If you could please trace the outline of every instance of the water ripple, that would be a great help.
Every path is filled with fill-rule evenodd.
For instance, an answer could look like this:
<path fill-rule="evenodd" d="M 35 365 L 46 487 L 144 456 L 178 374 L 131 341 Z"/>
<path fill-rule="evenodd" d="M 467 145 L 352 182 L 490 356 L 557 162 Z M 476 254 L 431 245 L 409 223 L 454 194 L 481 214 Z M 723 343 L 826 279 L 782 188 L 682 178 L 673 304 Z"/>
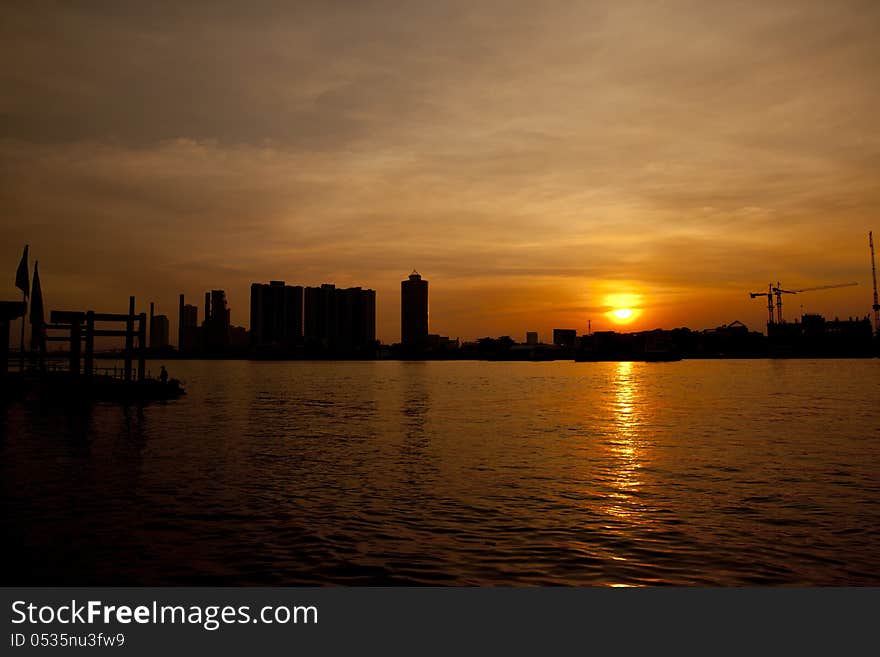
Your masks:
<path fill-rule="evenodd" d="M 189 381 L 189 394 L 180 400 L 137 408 L 103 404 L 90 409 L 50 408 L 17 402 L 1 407 L 0 462 L 6 552 L 3 584 L 80 584 L 605 585 L 609 586 L 789 584 L 880 584 L 880 414 L 880 361 L 796 361 L 779 370 L 772 361 L 689 361 L 673 364 L 621 363 L 263 363 L 206 361 L 173 363 L 173 374 Z"/>

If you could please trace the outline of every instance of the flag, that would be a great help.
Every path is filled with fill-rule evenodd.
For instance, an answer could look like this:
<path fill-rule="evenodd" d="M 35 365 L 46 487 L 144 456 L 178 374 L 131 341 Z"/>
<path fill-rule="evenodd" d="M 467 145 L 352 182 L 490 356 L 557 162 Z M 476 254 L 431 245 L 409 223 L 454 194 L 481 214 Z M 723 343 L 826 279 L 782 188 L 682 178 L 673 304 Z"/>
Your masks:
<path fill-rule="evenodd" d="M 33 285 L 31 293 L 30 320 L 32 328 L 31 349 L 41 351 L 45 348 L 44 338 L 45 334 L 44 323 L 44 315 L 43 300 L 38 270 L 38 262 L 35 262 Z"/>
<path fill-rule="evenodd" d="M 25 245 L 23 254 L 17 270 L 15 283 L 16 287 L 23 291 L 23 293 L 27 298 L 29 286 L 28 249 L 28 245 Z"/>

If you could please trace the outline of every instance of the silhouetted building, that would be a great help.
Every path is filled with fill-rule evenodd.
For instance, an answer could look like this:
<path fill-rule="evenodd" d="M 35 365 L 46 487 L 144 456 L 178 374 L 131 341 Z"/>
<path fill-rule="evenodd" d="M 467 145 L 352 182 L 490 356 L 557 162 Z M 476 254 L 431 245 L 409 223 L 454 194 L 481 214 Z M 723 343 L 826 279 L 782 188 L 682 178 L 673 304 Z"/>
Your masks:
<path fill-rule="evenodd" d="M 366 290 L 359 287 L 335 290 L 337 327 L 336 332 L 336 348 L 339 352 L 349 354 L 357 353 L 374 346 L 375 340 L 375 291 L 370 289 Z"/>
<path fill-rule="evenodd" d="M 167 315 L 155 315 L 151 318 L 150 327 L 150 332 L 149 345 L 151 349 L 166 349 L 169 345 L 169 321 Z"/>
<path fill-rule="evenodd" d="M 799 356 L 832 357 L 853 357 L 873 355 L 873 332 L 869 318 L 841 320 L 840 319 L 828 320 L 818 314 L 804 314 L 799 321 L 768 324 L 769 354 L 774 357 Z"/>
<path fill-rule="evenodd" d="M 580 338 L 580 346 L 574 355 L 577 361 L 657 361 L 680 360 L 682 356 L 675 343 L 676 332 L 659 329 L 634 333 L 617 333 L 613 331 L 597 331 Z"/>
<path fill-rule="evenodd" d="M 460 349 L 460 340 L 457 338 L 452 338 L 437 334 L 428 334 L 427 339 L 427 348 L 433 353 L 440 356 L 456 352 Z"/>
<path fill-rule="evenodd" d="M 561 347 L 574 348 L 577 343 L 577 331 L 574 329 L 553 329 L 553 344 Z"/>
<path fill-rule="evenodd" d="M 404 347 L 411 348 L 417 348 L 424 347 L 427 341 L 429 312 L 428 307 L 428 281 L 422 279 L 420 275 L 414 271 L 406 280 L 401 282 L 401 341 Z"/>
<path fill-rule="evenodd" d="M 508 360 L 511 349 L 516 345 L 515 341 L 508 336 L 502 336 L 498 338 L 485 337 L 480 338 L 475 342 L 467 342 L 461 345 L 461 356 L 465 358 L 472 358 L 492 360 Z"/>
<path fill-rule="evenodd" d="M 182 352 L 190 352 L 196 349 L 198 342 L 198 311 L 197 306 L 184 303 L 184 296 L 182 293 L 179 298 L 178 346 L 178 350 Z"/>
<path fill-rule="evenodd" d="M 532 346 L 539 344 L 538 333 L 530 331 L 526 333 L 526 344 Z"/>
<path fill-rule="evenodd" d="M 349 288 L 337 288 L 332 284 L 323 284 L 319 287 L 306 287 L 304 297 L 304 333 L 306 346 L 312 351 L 317 350 L 326 354 L 352 355 L 357 354 L 367 355 L 366 352 L 375 348 L 375 312 L 376 296 L 374 290 L 357 287 Z"/>
<path fill-rule="evenodd" d="M 335 351 L 337 340 L 337 321 L 336 316 L 337 310 L 335 294 L 336 289 L 334 284 L 323 284 L 319 287 L 306 287 L 304 293 L 304 336 L 307 345 Z"/>
<path fill-rule="evenodd" d="M 244 327 L 230 325 L 229 330 L 229 348 L 239 351 L 245 350 L 249 346 L 250 336 L 249 331 Z"/>
<path fill-rule="evenodd" d="M 291 349 L 302 341 L 303 334 L 303 287 L 285 285 L 284 281 L 272 281 L 268 284 L 253 283 L 251 287 L 250 326 L 250 338 L 251 346 L 257 348 L 268 347 L 272 348 Z"/>
<path fill-rule="evenodd" d="M 155 315 L 155 302 L 150 302 L 149 327 L 149 349 L 163 349 L 169 347 L 169 322 L 167 316 L 163 315 Z"/>
<path fill-rule="evenodd" d="M 211 352 L 221 351 L 227 348 L 229 343 L 230 311 L 228 307 L 224 290 L 214 290 L 205 293 L 205 319 L 203 323 L 203 335 L 205 349 Z"/>
<path fill-rule="evenodd" d="M 676 348 L 687 357 L 732 358 L 767 356 L 767 344 L 765 336 L 759 332 L 751 331 L 741 322 L 736 320 L 728 324 L 698 332 L 693 332 L 686 329 L 677 329 L 673 331 Z"/>

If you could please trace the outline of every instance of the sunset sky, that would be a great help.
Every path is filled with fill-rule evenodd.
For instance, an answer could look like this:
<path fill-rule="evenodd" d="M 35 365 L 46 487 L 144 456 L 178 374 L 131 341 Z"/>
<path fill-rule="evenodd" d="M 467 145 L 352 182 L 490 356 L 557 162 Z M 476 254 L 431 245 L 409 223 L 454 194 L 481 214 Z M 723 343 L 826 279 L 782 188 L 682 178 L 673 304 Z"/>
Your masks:
<path fill-rule="evenodd" d="M 880 231 L 880 2 L 864 2 L 473 2 L 57 2 L 4 2 L 0 15 L 0 190 L 2 299 L 18 299 L 13 277 L 25 241 L 38 260 L 48 308 L 124 311 L 131 293 L 143 309 L 151 299 L 170 316 L 175 340 L 178 292 L 199 306 L 205 289 L 226 289 L 234 324 L 247 325 L 251 281 L 370 286 L 377 290 L 378 334 L 385 343 L 399 340 L 400 282 L 415 268 L 430 281 L 431 331 L 465 339 L 537 330 L 547 340 L 553 327 L 604 328 L 711 327 L 737 319 L 763 330 L 765 303 L 747 297 L 772 281 L 798 287 L 857 281 L 859 286 L 786 298 L 787 319 L 808 311 L 843 317 L 870 313 L 871 288 L 867 230 Z M 615 324 L 608 310 L 635 309 L 629 324 Z"/>

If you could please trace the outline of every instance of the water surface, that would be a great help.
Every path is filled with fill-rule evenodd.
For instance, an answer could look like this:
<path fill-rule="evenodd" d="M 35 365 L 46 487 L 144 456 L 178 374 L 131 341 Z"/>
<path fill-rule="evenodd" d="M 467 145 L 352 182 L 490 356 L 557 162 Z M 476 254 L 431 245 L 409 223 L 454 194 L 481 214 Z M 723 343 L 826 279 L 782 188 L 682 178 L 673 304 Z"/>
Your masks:
<path fill-rule="evenodd" d="M 880 584 L 880 360 L 744 361 L 657 363 L 319 362 L 171 361 L 170 374 L 186 380 L 188 394 L 179 400 L 142 406 L 100 404 L 90 408 L 47 408 L 27 401 L 0 406 L 0 499 L 4 521 L 3 584 L 291 584 L 649 585 L 654 584 Z"/>

